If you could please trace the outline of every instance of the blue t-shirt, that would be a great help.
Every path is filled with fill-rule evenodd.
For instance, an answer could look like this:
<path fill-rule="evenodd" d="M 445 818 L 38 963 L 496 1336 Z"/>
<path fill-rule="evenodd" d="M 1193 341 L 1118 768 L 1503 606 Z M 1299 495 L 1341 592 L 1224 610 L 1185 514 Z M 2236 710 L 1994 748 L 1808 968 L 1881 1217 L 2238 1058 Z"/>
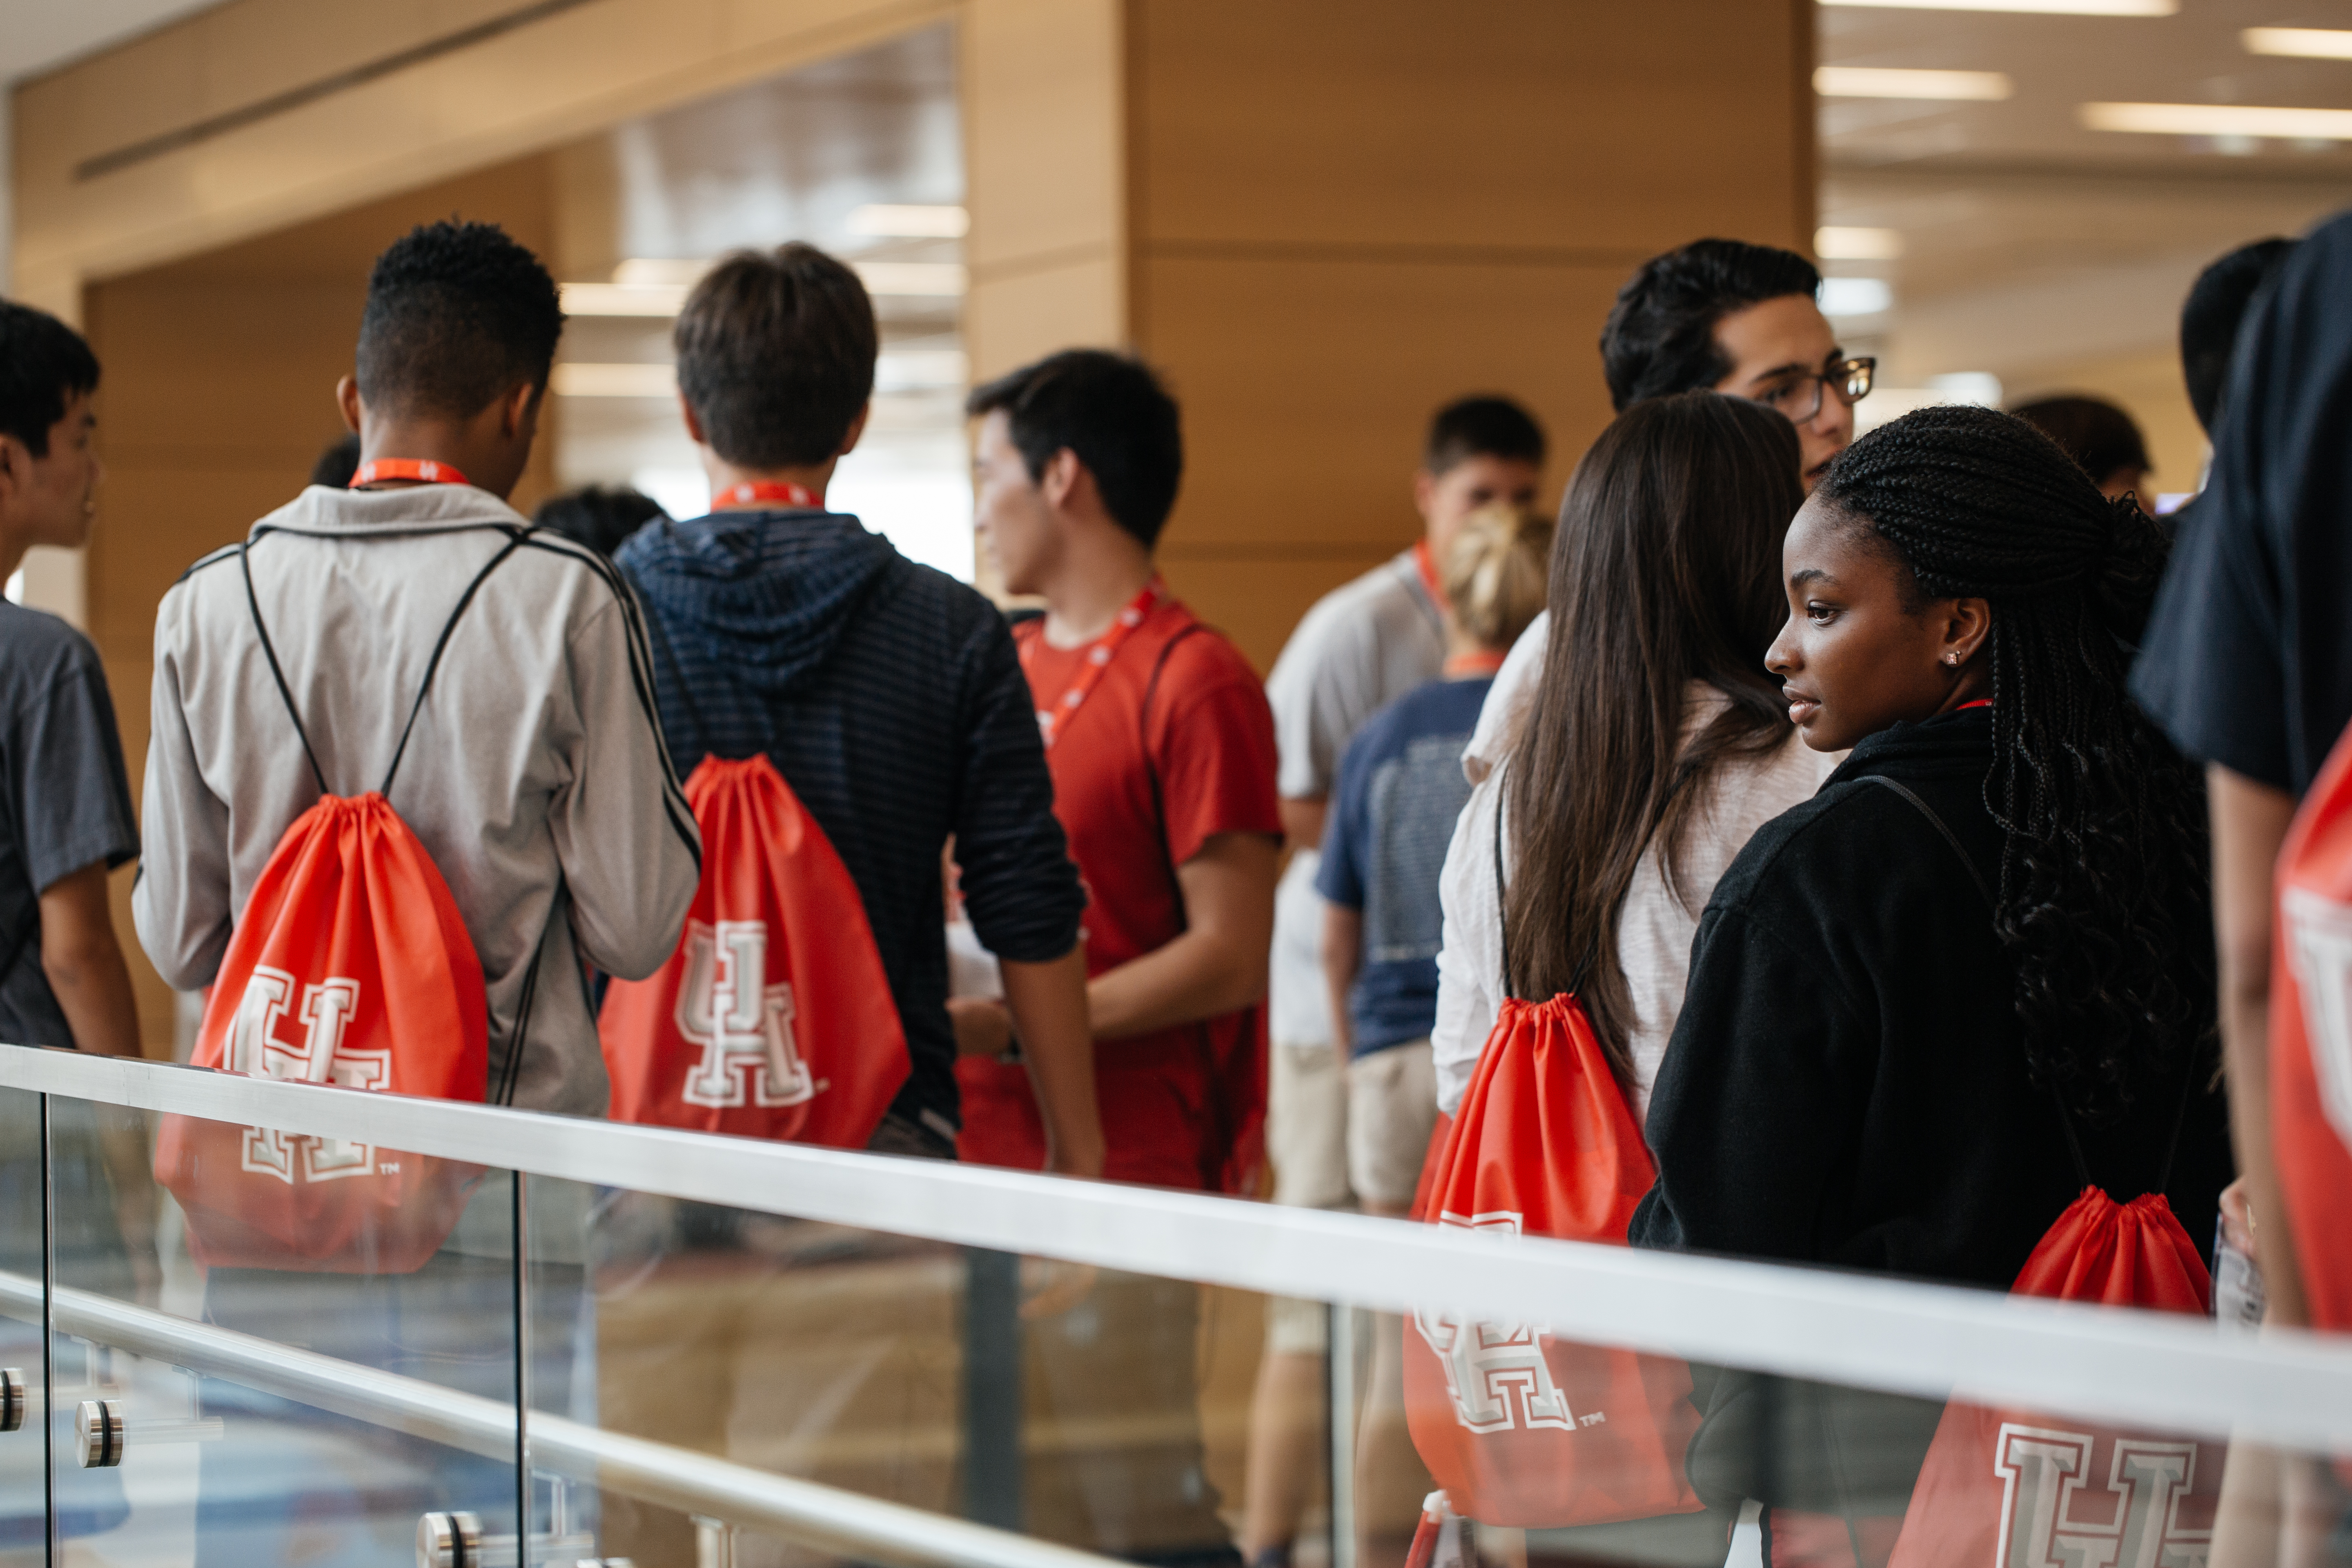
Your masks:
<path fill-rule="evenodd" d="M 1340 763 L 1316 888 L 1326 900 L 1363 913 L 1361 963 L 1349 998 L 1355 1056 L 1428 1037 L 1434 1024 L 1442 928 L 1438 880 L 1456 822 L 1471 791 L 1460 765 L 1492 678 L 1433 680 L 1375 713 L 1351 741 Z"/>

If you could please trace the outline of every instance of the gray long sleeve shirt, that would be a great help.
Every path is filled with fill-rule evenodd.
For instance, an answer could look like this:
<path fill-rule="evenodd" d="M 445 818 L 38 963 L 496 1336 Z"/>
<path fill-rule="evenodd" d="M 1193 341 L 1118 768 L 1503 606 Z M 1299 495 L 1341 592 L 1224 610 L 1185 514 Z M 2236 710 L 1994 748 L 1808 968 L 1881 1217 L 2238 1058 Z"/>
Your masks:
<path fill-rule="evenodd" d="M 601 1115 L 609 1090 L 579 960 L 633 980 L 652 973 L 673 952 L 698 880 L 700 841 L 661 739 L 640 612 L 626 584 L 587 551 L 539 532 L 484 580 L 451 634 L 387 797 L 445 876 L 482 963 L 489 1006 L 490 1094 L 520 1107 L 572 1114 Z M 467 585 L 527 521 L 484 490 L 446 484 L 367 492 L 312 489 L 256 525 L 249 541 L 253 592 L 330 791 L 353 796 L 382 786 L 436 644 Z M 139 939 L 167 983 L 184 991 L 211 983 L 256 880 L 286 830 L 320 795 L 257 634 L 236 550 L 202 560 L 164 596 L 156 622 L 152 723 L 142 810 L 145 858 L 132 903 Z M 526 1039 L 514 1038 L 527 989 L 531 994 Z"/>

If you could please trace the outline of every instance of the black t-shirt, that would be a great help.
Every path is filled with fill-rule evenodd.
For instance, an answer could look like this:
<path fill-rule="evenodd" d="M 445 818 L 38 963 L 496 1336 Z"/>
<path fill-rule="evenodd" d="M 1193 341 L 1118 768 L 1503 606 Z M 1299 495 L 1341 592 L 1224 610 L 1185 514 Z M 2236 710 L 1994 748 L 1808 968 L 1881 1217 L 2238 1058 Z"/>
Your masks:
<path fill-rule="evenodd" d="M 85 636 L 53 616 L 0 601 L 0 1042 L 68 1047 L 75 1043 L 40 963 L 39 894 L 63 878 L 98 861 L 111 868 L 136 858 L 139 843 L 120 736 L 108 687 L 97 653 Z"/>
<path fill-rule="evenodd" d="M 2352 214 L 2325 223 L 2291 257 L 2242 328 L 2223 397 L 2210 487 L 2185 520 L 2132 679 L 2132 694 L 2186 754 L 2300 796 L 2352 717 Z"/>

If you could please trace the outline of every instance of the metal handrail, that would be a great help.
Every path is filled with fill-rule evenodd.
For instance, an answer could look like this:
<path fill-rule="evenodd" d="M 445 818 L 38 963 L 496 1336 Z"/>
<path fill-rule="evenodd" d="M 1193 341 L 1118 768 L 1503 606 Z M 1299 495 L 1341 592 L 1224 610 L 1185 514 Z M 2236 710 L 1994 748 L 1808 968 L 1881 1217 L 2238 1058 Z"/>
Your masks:
<path fill-rule="evenodd" d="M 717 1519 L 826 1552 L 912 1568 L 1123 1568 L 1110 1558 L 828 1486 L 761 1471 L 717 1458 L 532 1411 L 526 1423 L 530 1468 L 587 1482 L 668 1510 Z M 58 1287 L 50 1302 L 54 1331 L 237 1384 L 331 1413 L 493 1459 L 514 1458 L 518 1426 L 513 1405 L 70 1288 Z M 0 1271 L 0 1306 L 38 1320 L 41 1280 Z"/>
<path fill-rule="evenodd" d="M 63 1051 L 0 1047 L 0 1087 L 364 1142 L 594 1185 L 635 1190 L 929 1239 L 1401 1312 L 1538 1324 L 1560 1339 L 1621 1346 L 1798 1377 L 1942 1399 L 1958 1388 L 1975 1399 L 2089 1418 L 2208 1433 L 2237 1432 L 2284 1446 L 2352 1451 L 2352 1339 L 2292 1331 L 2223 1335 L 2207 1321 L 1831 1271 L 1515 1237 L 934 1162 L 905 1160 L 273 1080 Z"/>

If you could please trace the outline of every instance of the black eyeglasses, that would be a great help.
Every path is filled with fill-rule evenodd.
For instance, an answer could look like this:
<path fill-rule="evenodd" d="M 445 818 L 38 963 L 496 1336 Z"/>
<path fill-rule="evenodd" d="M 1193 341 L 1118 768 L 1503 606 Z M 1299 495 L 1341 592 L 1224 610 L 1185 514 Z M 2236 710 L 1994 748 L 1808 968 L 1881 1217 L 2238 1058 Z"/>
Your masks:
<path fill-rule="evenodd" d="M 1874 380 L 1875 357 L 1858 357 L 1832 362 L 1822 373 L 1796 375 L 1761 393 L 1752 399 L 1780 411 L 1793 423 L 1801 426 L 1817 417 L 1823 405 L 1825 388 L 1833 390 L 1843 404 L 1850 407 L 1870 393 Z"/>

